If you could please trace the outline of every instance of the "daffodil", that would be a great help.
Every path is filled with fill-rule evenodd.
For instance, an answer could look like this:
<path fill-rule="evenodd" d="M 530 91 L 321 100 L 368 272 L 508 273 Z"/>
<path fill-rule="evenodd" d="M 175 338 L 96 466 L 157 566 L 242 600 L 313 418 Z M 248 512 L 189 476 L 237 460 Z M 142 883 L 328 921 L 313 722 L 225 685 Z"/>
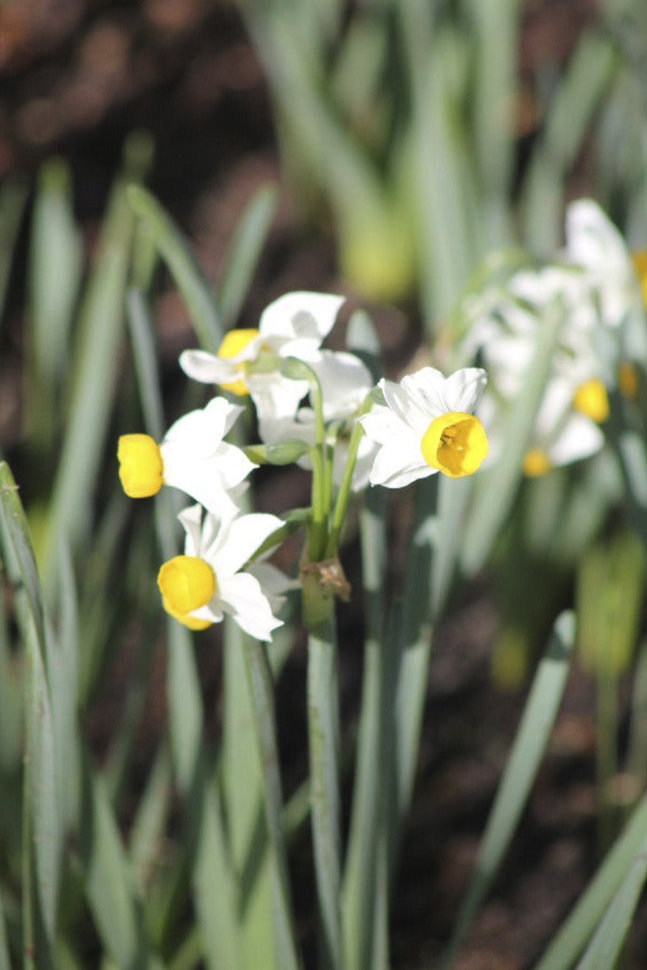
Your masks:
<path fill-rule="evenodd" d="M 485 371 L 479 368 L 462 368 L 446 378 L 437 369 L 426 367 L 403 378 L 400 384 L 383 379 L 378 383 L 386 405 L 375 404 L 369 413 L 359 419 L 368 438 L 380 445 L 370 475 L 370 483 L 401 488 L 417 479 L 441 472 L 452 479 L 472 474 L 479 468 L 488 451 L 487 437 L 481 422 L 473 413 L 486 384 Z"/>
<path fill-rule="evenodd" d="M 239 396 L 251 394 L 259 411 L 285 415 L 294 414 L 299 402 L 308 391 L 308 382 L 285 379 L 280 372 L 281 358 L 296 357 L 306 362 L 315 361 L 319 358 L 321 344 L 332 328 L 345 297 L 306 291 L 298 291 L 285 294 L 267 306 L 261 315 L 258 329 L 235 329 L 227 333 L 216 355 L 200 350 L 187 350 L 180 355 L 180 366 L 189 377 L 204 383 L 217 384 Z"/>
<path fill-rule="evenodd" d="M 119 474 L 125 493 L 134 498 L 148 497 L 157 493 L 163 484 L 178 488 L 216 514 L 233 516 L 239 510 L 232 496 L 255 466 L 240 449 L 223 440 L 243 409 L 230 403 L 225 398 L 215 397 L 204 408 L 189 412 L 172 425 L 159 445 L 147 434 L 130 434 L 121 436 L 118 444 Z"/>
<path fill-rule="evenodd" d="M 184 553 L 165 562 L 159 570 L 158 583 L 164 608 L 173 617 L 191 629 L 202 629 L 222 621 L 225 614 L 230 615 L 245 632 L 260 640 L 271 640 L 272 631 L 283 624 L 272 612 L 280 605 L 280 593 L 291 585 L 279 570 L 267 563 L 247 564 L 267 538 L 283 525 L 282 520 L 271 514 L 255 513 L 227 519 L 202 510 L 199 504 L 184 509 L 178 517 L 186 533 Z"/>
<path fill-rule="evenodd" d="M 337 485 L 341 484 L 348 450 L 348 443 L 353 423 L 373 385 L 373 379 L 368 369 L 358 357 L 348 352 L 323 350 L 311 365 L 321 388 L 323 420 L 327 428 L 326 439 L 333 449 L 332 479 Z M 267 444 L 274 444 L 288 440 L 301 440 L 312 445 L 315 439 L 315 416 L 313 408 L 308 406 L 299 407 L 293 415 L 275 414 L 267 406 L 259 413 L 259 430 L 262 440 Z M 353 490 L 359 490 L 367 484 L 377 445 L 364 436 L 360 442 L 353 479 Z M 297 461 L 301 467 L 309 468 L 311 464 L 307 455 Z"/>

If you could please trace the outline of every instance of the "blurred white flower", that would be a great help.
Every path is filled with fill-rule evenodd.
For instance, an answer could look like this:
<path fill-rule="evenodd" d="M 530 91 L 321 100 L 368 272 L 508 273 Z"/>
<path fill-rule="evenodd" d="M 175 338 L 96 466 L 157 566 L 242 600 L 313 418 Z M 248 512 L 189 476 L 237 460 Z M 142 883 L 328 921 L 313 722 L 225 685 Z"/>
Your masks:
<path fill-rule="evenodd" d="M 482 423 L 473 413 L 486 384 L 485 371 L 479 368 L 462 368 L 447 378 L 434 368 L 426 367 L 413 374 L 404 377 L 400 384 L 382 379 L 378 385 L 384 395 L 385 405 L 375 404 L 369 413 L 359 419 L 368 438 L 380 445 L 370 475 L 371 484 L 381 484 L 390 487 L 400 487 L 439 471 L 450 477 L 460 477 L 471 474 L 478 469 L 488 450 L 487 438 Z"/>
<path fill-rule="evenodd" d="M 203 408 L 189 412 L 172 425 L 159 446 L 150 435 L 132 434 L 121 436 L 118 444 L 119 474 L 125 493 L 134 498 L 148 497 L 157 493 L 163 484 L 180 489 L 216 514 L 233 516 L 239 512 L 231 493 L 235 491 L 256 465 L 238 448 L 223 440 L 243 409 L 217 396 Z"/>
<path fill-rule="evenodd" d="M 298 291 L 285 294 L 270 304 L 261 315 L 258 329 L 238 329 L 229 331 L 225 336 L 217 355 L 200 350 L 186 350 L 180 356 L 180 366 L 189 377 L 204 383 L 217 384 L 237 395 L 251 394 L 259 410 L 285 415 L 294 414 L 299 402 L 308 391 L 307 381 L 286 380 L 280 373 L 278 358 L 295 357 L 306 362 L 319 360 L 321 344 L 332 328 L 345 297 L 306 291 Z"/>
<path fill-rule="evenodd" d="M 222 621 L 225 614 L 230 615 L 245 632 L 260 640 L 271 640 L 272 631 L 283 624 L 272 612 L 280 605 L 280 593 L 294 585 L 270 564 L 260 563 L 243 568 L 266 539 L 284 523 L 275 515 L 255 513 L 228 519 L 207 512 L 203 519 L 201 505 L 194 505 L 182 511 L 178 517 L 186 533 L 184 554 L 174 557 L 163 564 L 157 577 L 164 607 L 169 614 L 191 629 L 201 629 Z"/>

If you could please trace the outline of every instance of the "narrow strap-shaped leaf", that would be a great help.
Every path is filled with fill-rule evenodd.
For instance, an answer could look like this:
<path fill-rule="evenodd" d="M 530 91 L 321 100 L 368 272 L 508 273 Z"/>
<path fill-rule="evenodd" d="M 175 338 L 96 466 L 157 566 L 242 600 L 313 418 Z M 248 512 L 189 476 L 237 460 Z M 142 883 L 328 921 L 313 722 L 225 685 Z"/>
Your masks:
<path fill-rule="evenodd" d="M 238 929 L 238 896 L 227 836 L 223 822 L 223 811 L 222 798 L 216 778 L 213 774 L 205 783 L 201 796 L 199 838 L 192 877 L 194 901 L 202 945 L 202 951 L 207 970 L 226 970 L 243 966 Z"/>
<path fill-rule="evenodd" d="M 547 745 L 561 701 L 569 669 L 575 633 L 575 620 L 572 613 L 564 613 L 557 620 L 545 654 L 537 670 L 524 710 L 520 725 L 492 806 L 478 852 L 473 875 L 456 920 L 454 932 L 441 966 L 449 966 L 490 887 L 514 834 Z"/>
<path fill-rule="evenodd" d="M 91 763 L 87 752 L 82 753 L 83 792 L 82 825 L 79 833 L 78 850 L 84 887 L 89 907 L 104 949 L 122 970 L 141 970 L 146 952 L 140 908 L 137 902 L 134 881 L 116 821 L 101 779 Z"/>
<path fill-rule="evenodd" d="M 2 317 L 16 242 L 21 223 L 28 192 L 28 188 L 22 176 L 14 175 L 5 179 L 0 189 L 0 320 Z"/>
<path fill-rule="evenodd" d="M 304 575 L 303 584 L 304 615 L 308 629 L 308 657 L 307 690 L 309 757 L 311 793 L 311 816 L 316 878 L 321 926 L 322 961 L 326 970 L 339 970 L 342 966 L 342 935 L 340 901 L 341 879 L 341 853 L 339 779 L 339 730 L 337 666 L 337 648 L 333 597 L 330 592 L 321 594 L 316 575 Z M 320 611 L 313 622 L 312 606 Z"/>
<path fill-rule="evenodd" d="M 273 889 L 273 907 L 275 934 L 275 947 L 277 963 L 281 970 L 297 970 L 301 965 L 292 913 L 292 905 L 282 820 L 283 803 L 279 767 L 276 733 L 273 690 L 270 669 L 264 645 L 258 643 L 245 636 L 243 641 L 246 675 L 249 683 L 256 736 L 264 780 L 263 788 L 265 813 L 271 852 L 271 866 Z"/>
<path fill-rule="evenodd" d="M 385 498 L 383 490 L 372 490 L 367 493 L 360 517 L 360 533 L 366 625 L 362 694 L 351 817 L 342 893 L 344 944 L 344 963 L 346 970 L 371 966 L 371 951 L 375 937 L 378 906 L 377 892 L 381 885 L 377 877 L 380 842 L 386 837 L 381 825 L 384 773 L 389 773 L 384 751 L 387 707 L 384 701 L 387 652 L 392 645 L 384 640 L 384 581 L 386 558 L 386 535 Z"/>
<path fill-rule="evenodd" d="M 60 872 L 64 837 L 64 826 L 60 811 L 56 772 L 55 738 L 49 690 L 45 672 L 46 628 L 43 602 L 27 522 L 13 477 L 5 462 L 0 464 L 0 546 L 9 577 L 16 589 L 17 617 L 27 659 L 26 704 L 26 760 L 23 815 L 24 833 L 23 875 L 26 893 L 24 904 L 26 944 L 33 948 L 37 959 L 45 961 L 48 957 L 43 948 L 50 948 L 55 937 Z M 33 939 L 26 938 L 33 933 Z"/>
<path fill-rule="evenodd" d="M 141 290 L 132 287 L 127 294 L 128 323 L 141 402 L 147 431 L 157 442 L 161 441 L 164 431 L 164 414 L 161 396 L 158 364 L 156 350 L 153 338 L 153 329 L 148 305 L 145 297 Z"/>
<path fill-rule="evenodd" d="M 479 472 L 476 481 L 474 498 L 463 534 L 463 566 L 470 575 L 481 568 L 508 515 L 521 478 L 523 457 L 526 450 L 551 365 L 554 345 L 564 312 L 561 303 L 556 302 L 546 314 L 535 351 L 525 373 L 523 389 L 509 411 L 501 438 L 504 446 L 491 467 Z"/>
<path fill-rule="evenodd" d="M 246 676 L 242 641 L 243 631 L 232 620 L 226 620 L 224 626 L 223 649 L 223 680 L 224 712 L 221 749 L 220 775 L 228 829 L 228 836 L 233 868 L 236 874 L 238 894 L 237 928 L 241 939 L 241 959 L 247 970 L 277 970 L 273 941 L 272 894 L 269 844 L 264 807 L 263 790 L 264 780 L 259 758 L 249 687 Z"/>
<path fill-rule="evenodd" d="M 1 897 L 0 900 L 0 970 L 12 970 L 11 962 L 9 952 L 3 907 Z"/>
<path fill-rule="evenodd" d="M 171 273 L 186 306 L 193 326 L 203 349 L 215 352 L 221 342 L 223 329 L 211 286 L 191 250 L 189 244 L 168 214 L 150 192 L 137 184 L 128 189 L 128 197 L 134 212 L 148 224 L 156 245 Z"/>
<path fill-rule="evenodd" d="M 569 970 L 598 926 L 605 910 L 630 870 L 647 836 L 647 796 L 643 796 L 617 840 L 607 854 L 596 874 L 553 939 L 542 957 L 536 965 L 535 970 Z"/>
<path fill-rule="evenodd" d="M 634 863 L 629 870 L 577 967 L 576 970 L 610 970 L 615 966 L 637 905 L 647 876 L 647 840 L 645 840 L 639 850 Z"/>
<path fill-rule="evenodd" d="M 54 489 L 46 549 L 44 555 L 44 577 L 48 586 L 55 584 L 56 576 L 55 564 L 61 536 L 67 536 L 73 552 L 87 535 L 92 515 L 95 486 L 99 472 L 112 404 L 124 315 L 124 301 L 133 219 L 131 212 L 125 201 L 123 184 L 116 183 L 103 227 L 97 255 L 83 298 L 80 325 L 80 344 L 76 355 L 68 421 L 65 431 Z"/>
<path fill-rule="evenodd" d="M 140 892 L 143 892 L 150 871 L 158 861 L 164 830 L 171 804 L 172 788 L 172 777 L 168 745 L 162 742 L 158 747 L 131 829 L 129 843 L 129 852 L 134 879 Z"/>
<path fill-rule="evenodd" d="M 276 190 L 273 186 L 259 189 L 251 200 L 237 223 L 233 237 L 228 246 L 224 266 L 218 287 L 218 297 L 223 329 L 231 327 L 238 317 L 246 296 L 249 291 L 253 274 L 270 227 L 276 207 Z"/>

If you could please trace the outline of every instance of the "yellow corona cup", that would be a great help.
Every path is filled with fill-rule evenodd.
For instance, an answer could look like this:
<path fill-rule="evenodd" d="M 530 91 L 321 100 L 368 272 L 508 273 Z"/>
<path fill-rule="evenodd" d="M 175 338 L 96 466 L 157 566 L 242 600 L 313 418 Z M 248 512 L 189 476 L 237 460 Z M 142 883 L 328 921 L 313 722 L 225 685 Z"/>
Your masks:
<path fill-rule="evenodd" d="M 235 357 L 254 339 L 259 335 L 258 329 L 247 328 L 245 329 L 234 329 L 227 332 L 217 352 L 217 356 L 222 359 L 230 359 Z M 243 376 L 239 380 L 221 384 L 224 389 L 238 396 L 243 396 L 250 393 Z M 246 368 L 246 362 L 236 364 L 236 369 L 244 376 Z"/>
<path fill-rule="evenodd" d="M 474 415 L 460 412 L 450 412 L 439 416 L 432 421 L 423 436 L 421 443 L 421 452 L 426 463 L 449 477 L 455 478 L 473 474 L 480 466 L 488 451 L 487 437 L 481 422 Z"/>
<path fill-rule="evenodd" d="M 575 393 L 573 402 L 575 409 L 597 423 L 603 423 L 609 417 L 609 402 L 605 386 L 601 380 L 593 378 L 580 385 Z"/>
<path fill-rule="evenodd" d="M 149 497 L 156 494 L 160 489 L 163 483 L 163 465 L 159 447 L 151 436 L 144 434 L 127 434 L 119 438 L 117 455 L 119 462 L 119 477 L 125 493 L 130 497 L 135 498 Z"/>
<path fill-rule="evenodd" d="M 210 602 L 215 591 L 216 585 L 213 570 L 204 560 L 194 556 L 178 555 L 164 563 L 159 570 L 157 581 L 162 597 L 163 606 L 168 613 L 191 629 L 204 629 L 210 625 L 210 621 L 193 618 L 189 614 Z"/>

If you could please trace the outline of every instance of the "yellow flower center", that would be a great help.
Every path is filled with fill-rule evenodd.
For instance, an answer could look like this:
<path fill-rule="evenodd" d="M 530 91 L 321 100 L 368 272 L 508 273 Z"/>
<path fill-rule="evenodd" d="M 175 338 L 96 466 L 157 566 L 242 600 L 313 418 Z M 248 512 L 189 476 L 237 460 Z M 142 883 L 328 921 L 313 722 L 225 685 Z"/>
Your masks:
<path fill-rule="evenodd" d="M 213 596 L 216 586 L 214 573 L 208 563 L 198 557 L 179 555 L 164 563 L 159 570 L 157 581 L 162 597 L 163 606 L 168 613 L 191 629 L 204 629 L 210 625 L 210 621 L 191 617 L 190 613 L 207 604 Z"/>
<path fill-rule="evenodd" d="M 217 356 L 222 359 L 230 359 L 237 356 L 259 333 L 258 329 L 252 328 L 234 329 L 226 333 L 218 351 Z M 220 385 L 225 389 L 238 396 L 243 396 L 250 392 L 242 376 L 241 379 Z M 243 376 L 246 372 L 247 362 L 242 362 L 234 366 Z"/>
<path fill-rule="evenodd" d="M 647 250 L 639 250 L 632 253 L 632 259 L 633 265 L 640 282 L 643 305 L 647 307 Z"/>
<path fill-rule="evenodd" d="M 449 477 L 456 478 L 472 474 L 478 469 L 488 450 L 487 438 L 483 427 L 478 418 L 468 413 L 450 412 L 433 419 L 421 439 L 421 452 L 426 463 Z"/>
<path fill-rule="evenodd" d="M 609 405 L 607 393 L 603 382 L 596 377 L 585 382 L 577 388 L 573 401 L 574 408 L 597 423 L 605 422 L 609 415 Z"/>
<path fill-rule="evenodd" d="M 542 449 L 534 448 L 527 451 L 524 457 L 522 468 L 524 474 L 529 477 L 538 477 L 547 473 L 551 468 L 551 464 L 545 452 Z"/>
<path fill-rule="evenodd" d="M 636 397 L 638 389 L 638 377 L 636 367 L 628 361 L 624 361 L 618 365 L 617 374 L 618 386 L 621 393 L 626 399 L 632 399 Z"/>
<path fill-rule="evenodd" d="M 163 466 L 159 447 L 153 438 L 145 434 L 130 434 L 119 437 L 117 456 L 120 464 L 119 471 L 119 477 L 125 492 L 129 497 L 136 498 L 148 497 L 156 494 L 160 489 L 163 483 Z"/>

